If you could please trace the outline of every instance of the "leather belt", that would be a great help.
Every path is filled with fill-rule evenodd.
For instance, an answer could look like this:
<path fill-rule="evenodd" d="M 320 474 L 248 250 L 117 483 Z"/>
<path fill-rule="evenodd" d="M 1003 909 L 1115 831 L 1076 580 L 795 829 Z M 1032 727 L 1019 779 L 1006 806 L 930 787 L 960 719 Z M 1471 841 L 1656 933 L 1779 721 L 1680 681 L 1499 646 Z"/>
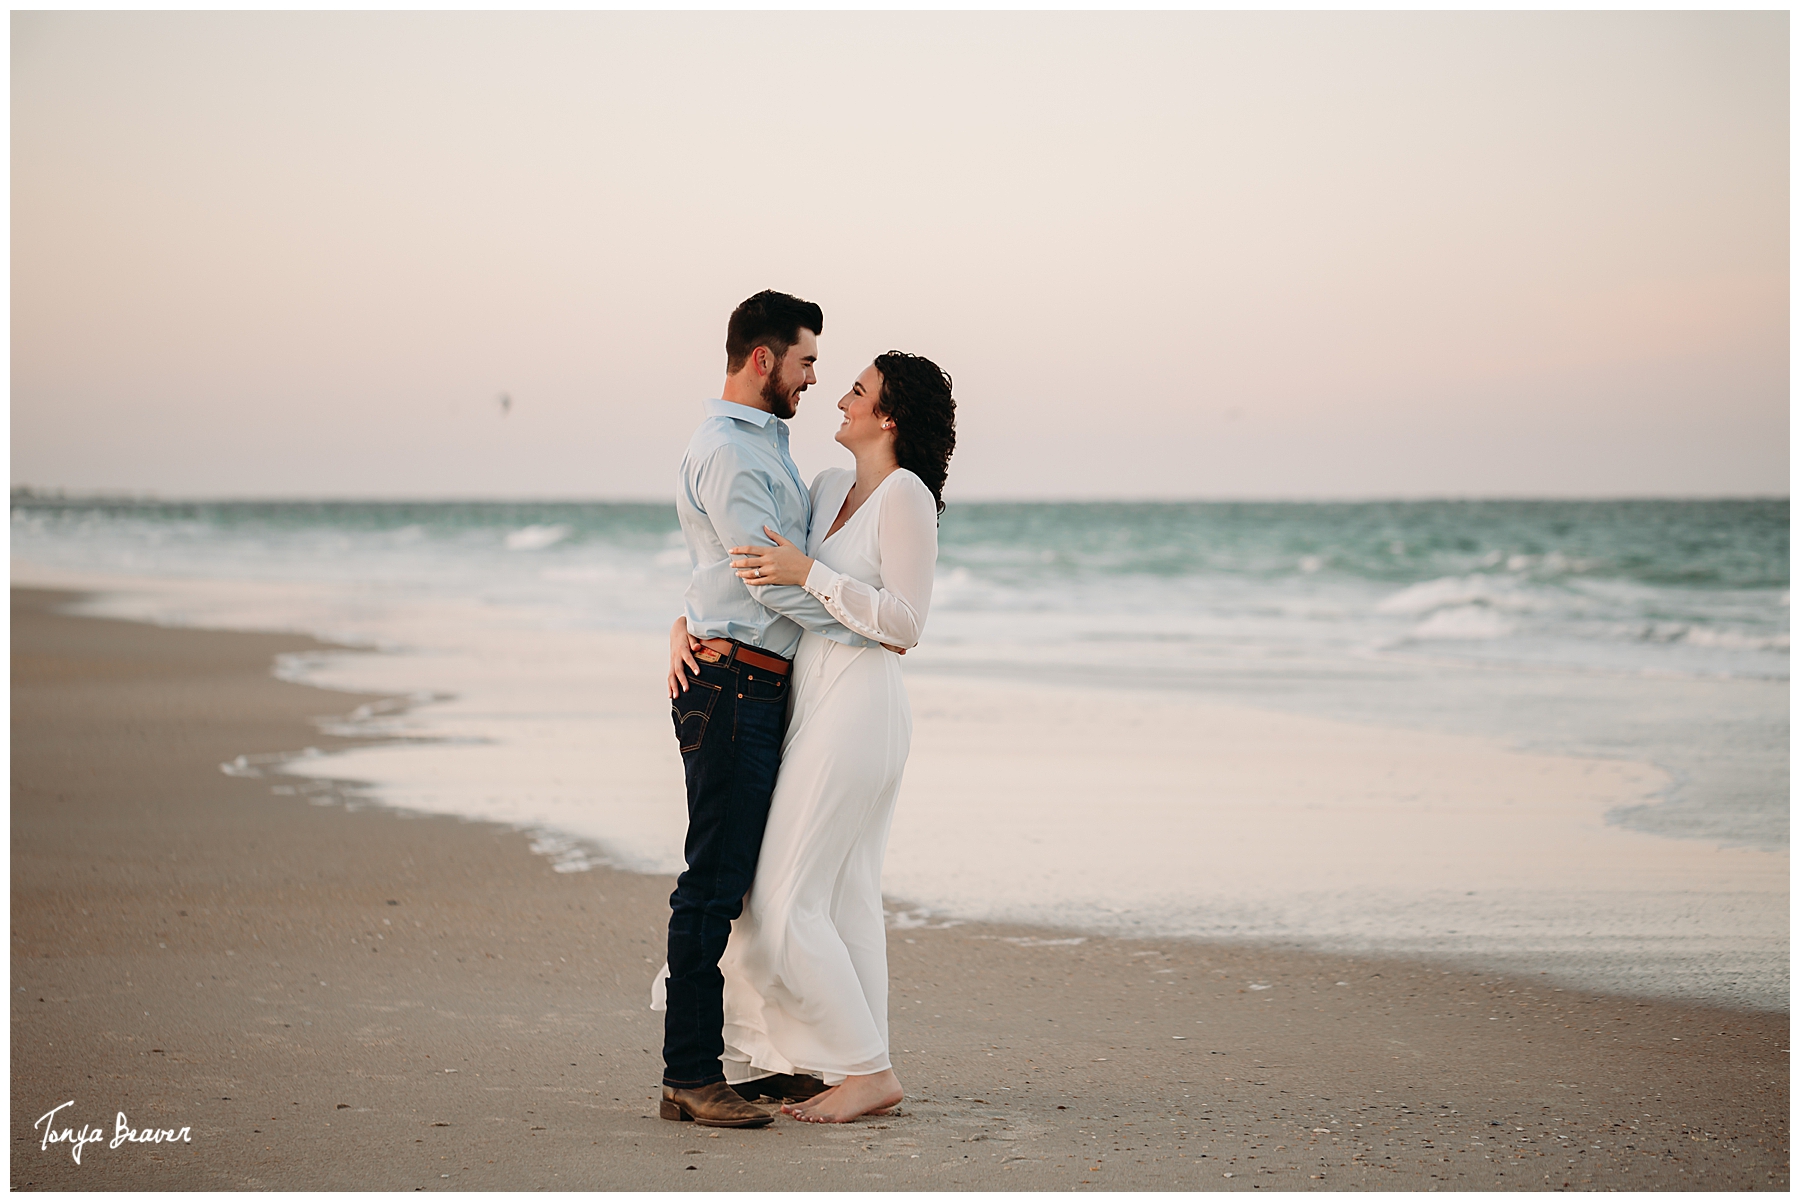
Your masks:
<path fill-rule="evenodd" d="M 726 660 L 735 660 L 766 671 L 777 676 L 786 676 L 791 670 L 791 662 L 727 638 L 701 639 L 702 647 L 713 651 Z"/>

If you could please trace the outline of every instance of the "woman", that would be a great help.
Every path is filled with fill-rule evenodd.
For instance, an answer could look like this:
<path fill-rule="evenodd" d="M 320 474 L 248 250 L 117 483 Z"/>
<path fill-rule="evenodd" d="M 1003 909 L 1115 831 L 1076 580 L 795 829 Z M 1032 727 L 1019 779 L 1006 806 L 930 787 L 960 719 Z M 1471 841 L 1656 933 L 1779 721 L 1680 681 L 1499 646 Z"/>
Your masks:
<path fill-rule="evenodd" d="M 831 1088 L 782 1110 L 805 1121 L 844 1122 L 897 1105 L 904 1094 L 889 1057 L 885 929 L 880 887 L 886 841 L 910 741 L 911 715 L 896 656 L 879 645 L 851 648 L 808 632 L 794 655 L 789 726 L 754 883 L 720 965 L 725 977 L 725 1074 L 734 1085 L 777 1073 L 817 1075 Z M 747 586 L 803 585 L 844 625 L 875 643 L 902 650 L 918 644 L 930 602 L 943 485 L 954 444 L 954 404 L 949 376 L 923 357 L 889 351 L 863 372 L 838 406 L 845 416 L 835 438 L 855 456 L 855 470 L 827 469 L 812 484 L 813 527 L 804 550 L 768 530 L 777 546 L 733 548 L 734 564 Z"/>

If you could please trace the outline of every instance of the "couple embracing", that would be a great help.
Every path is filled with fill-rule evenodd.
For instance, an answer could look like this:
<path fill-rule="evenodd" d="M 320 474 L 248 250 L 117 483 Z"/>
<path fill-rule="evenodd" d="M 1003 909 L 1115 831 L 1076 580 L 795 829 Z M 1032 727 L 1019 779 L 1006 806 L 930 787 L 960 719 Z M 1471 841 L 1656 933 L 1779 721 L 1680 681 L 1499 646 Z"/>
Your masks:
<path fill-rule="evenodd" d="M 767 1097 L 798 1120 L 838 1123 L 890 1109 L 903 1098 L 889 1055 L 885 931 L 880 885 L 887 836 L 910 742 L 911 716 L 897 657 L 920 640 L 932 589 L 943 488 L 955 438 L 951 379 L 927 358 L 891 351 L 863 370 L 842 400 L 836 440 L 855 456 L 855 469 L 826 469 L 806 488 L 789 452 L 787 427 L 814 375 L 823 320 L 819 305 L 767 290 L 743 302 L 730 316 L 723 396 L 708 402 L 681 466 L 676 505 L 693 572 L 682 617 L 672 626 L 669 688 L 689 799 L 685 864 L 671 901 L 667 966 L 653 988 L 653 1006 L 666 1005 L 662 1118 L 728 1127 L 766 1126 L 774 1116 L 755 1102 Z"/>

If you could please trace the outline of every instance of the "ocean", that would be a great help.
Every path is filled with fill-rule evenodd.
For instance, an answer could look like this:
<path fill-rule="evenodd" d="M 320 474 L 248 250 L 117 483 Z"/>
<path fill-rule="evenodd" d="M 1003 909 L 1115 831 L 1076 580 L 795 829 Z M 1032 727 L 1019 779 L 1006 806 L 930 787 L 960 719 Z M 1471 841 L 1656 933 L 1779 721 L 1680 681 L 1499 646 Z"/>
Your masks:
<path fill-rule="evenodd" d="M 1667 784 L 1604 815 L 1620 831 L 1785 857 L 1788 839 L 1789 522 L 1785 500 L 1289 503 L 956 503 L 942 515 L 937 585 L 924 642 L 902 662 L 910 682 L 998 682 L 1234 706 L 1382 727 L 1480 737 L 1520 750 L 1653 765 Z M 272 786 L 326 804 L 377 804 L 505 822 L 527 829 L 564 872 L 603 862 L 651 872 L 679 869 L 682 821 L 678 759 L 653 741 L 627 771 L 599 762 L 594 735 L 605 724 L 663 722 L 653 651 L 677 612 L 689 568 L 671 504 L 583 503 L 77 500 L 15 493 L 11 526 L 14 582 L 100 588 L 87 612 L 173 624 L 305 632 L 361 650 L 289 657 L 277 669 L 286 678 L 406 699 L 363 708 L 333 729 L 399 740 L 333 757 L 273 753 L 224 767 L 246 775 L 285 772 Z M 984 892 L 979 865 L 951 875 L 908 860 L 957 836 L 955 815 L 903 794 L 888 866 L 912 918 L 1015 917 L 1145 933 L 1308 937 L 1307 920 L 1275 899 L 1224 924 L 1199 894 L 1137 910 L 1096 884 L 1080 909 L 1062 895 L 1031 899 L 1032 864 Z M 1106 815 L 1125 841 L 1154 842 L 1160 831 L 1122 805 Z M 1355 926 L 1361 946 L 1432 950 L 1421 934 L 1385 939 L 1373 920 Z M 1786 996 L 1785 964 L 1761 967 L 1761 997 Z M 620 647 L 635 647 L 636 676 L 614 677 Z M 1409 924 L 1432 907 L 1406 901 Z"/>
<path fill-rule="evenodd" d="M 1752 501 L 1270 503 L 968 503 L 950 506 L 943 519 L 933 641 L 1184 643 L 1235 656 L 1280 656 L 1306 652 L 1415 655 L 1499 665 L 1782 679 L 1788 678 L 1788 503 Z M 536 608 L 583 625 L 652 629 L 674 614 L 687 567 L 671 505 L 618 503 L 77 501 L 14 495 L 11 526 L 14 557 L 38 564 L 114 574 L 335 584 L 375 592 L 394 588 Z"/>

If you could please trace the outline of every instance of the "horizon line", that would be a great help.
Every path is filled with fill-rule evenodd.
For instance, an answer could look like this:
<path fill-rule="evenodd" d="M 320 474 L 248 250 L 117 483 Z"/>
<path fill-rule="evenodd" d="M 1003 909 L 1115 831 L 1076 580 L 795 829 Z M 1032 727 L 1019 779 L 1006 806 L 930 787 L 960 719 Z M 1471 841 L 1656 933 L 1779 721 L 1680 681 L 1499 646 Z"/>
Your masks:
<path fill-rule="evenodd" d="M 1500 501 L 1616 503 L 1625 502 L 1658 502 L 1791 501 L 1791 494 L 1755 493 L 1669 493 L 1565 494 L 1529 493 L 1442 494 L 1438 493 L 1294 496 L 1182 495 L 981 496 L 948 498 L 945 507 L 958 504 L 1011 504 L 1034 505 L 1090 504 L 1332 504 L 1479 503 Z M 353 504 L 590 504 L 675 505 L 672 497 L 551 495 L 529 496 L 434 494 L 413 495 L 323 494 L 166 494 L 151 490 L 83 490 L 13 486 L 11 500 L 196 504 L 297 504 L 320 503 Z"/>

